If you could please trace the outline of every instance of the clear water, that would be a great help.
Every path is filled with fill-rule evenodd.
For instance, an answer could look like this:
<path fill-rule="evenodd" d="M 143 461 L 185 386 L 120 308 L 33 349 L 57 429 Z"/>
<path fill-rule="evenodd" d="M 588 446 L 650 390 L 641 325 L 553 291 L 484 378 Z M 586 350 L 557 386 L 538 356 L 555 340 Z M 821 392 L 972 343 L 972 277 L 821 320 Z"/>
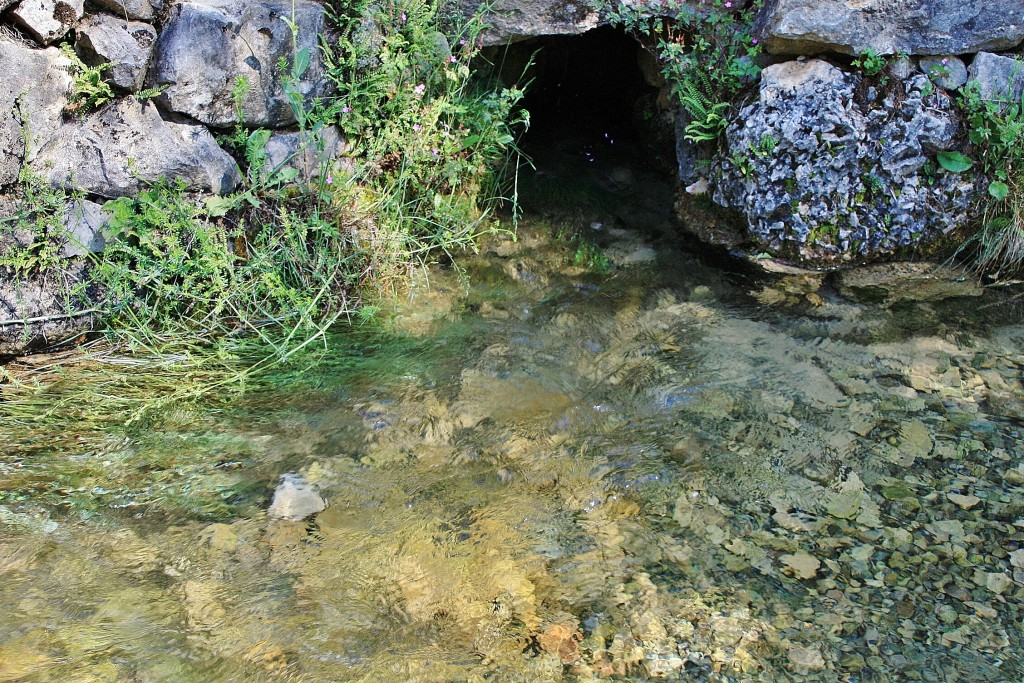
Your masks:
<path fill-rule="evenodd" d="M 581 168 L 547 172 L 547 185 L 588 173 L 626 209 L 619 215 L 594 205 L 525 224 L 518 242 L 495 238 L 458 273 L 437 268 L 396 318 L 390 334 L 351 332 L 337 335 L 315 365 L 287 372 L 241 396 L 165 407 L 157 417 L 129 427 L 69 427 L 40 441 L 15 424 L 5 425 L 0 508 L 0 681 L 563 681 L 647 680 L 770 681 L 1016 681 L 1024 679 L 1021 651 L 1024 584 L 1024 453 L 1022 447 L 1024 332 L 1014 300 L 989 298 L 883 307 L 855 304 L 824 291 L 820 301 L 797 294 L 771 308 L 749 294 L 764 284 L 709 267 L 656 236 L 667 220 L 643 202 L 665 188 L 583 158 Z M 327 509 L 294 522 L 267 513 L 284 473 L 300 475 L 327 502 Z M 557 228 L 587 230 L 622 265 L 601 276 L 581 266 Z"/>

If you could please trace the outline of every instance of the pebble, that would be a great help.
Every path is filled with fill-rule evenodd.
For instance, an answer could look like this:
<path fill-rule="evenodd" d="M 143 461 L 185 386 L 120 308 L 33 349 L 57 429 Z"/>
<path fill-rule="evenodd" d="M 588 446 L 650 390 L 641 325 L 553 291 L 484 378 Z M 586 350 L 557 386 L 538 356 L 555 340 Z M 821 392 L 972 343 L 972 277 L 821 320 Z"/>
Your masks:
<path fill-rule="evenodd" d="M 327 506 L 326 501 L 308 481 L 302 475 L 295 473 L 287 473 L 281 476 L 281 481 L 274 493 L 273 500 L 268 510 L 268 515 L 273 518 L 294 521 L 299 521 L 324 510 Z"/>

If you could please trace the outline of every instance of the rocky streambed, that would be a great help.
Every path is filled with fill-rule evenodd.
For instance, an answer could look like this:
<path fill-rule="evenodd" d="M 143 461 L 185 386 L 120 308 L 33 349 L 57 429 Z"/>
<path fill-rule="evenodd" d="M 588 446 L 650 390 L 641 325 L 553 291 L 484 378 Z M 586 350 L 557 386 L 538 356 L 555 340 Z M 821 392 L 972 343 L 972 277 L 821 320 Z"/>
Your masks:
<path fill-rule="evenodd" d="M 153 681 L 462 681 L 704 680 L 709 681 L 1013 681 L 1024 676 L 1021 623 L 1024 600 L 1024 335 L 1019 300 L 993 292 L 967 299 L 857 303 L 824 286 L 804 287 L 799 275 L 769 282 L 711 267 L 658 236 L 660 193 L 672 190 L 614 155 L 559 154 L 564 163 L 522 180 L 549 189 L 515 239 L 495 236 L 460 271 L 433 269 L 382 333 L 355 329 L 331 338 L 323 351 L 234 397 L 166 404 L 142 424 L 93 428 L 86 422 L 51 434 L 7 405 L 0 431 L 0 680 Z M 55 406 L 73 384 L 103 378 L 102 392 L 126 392 L 160 371 L 143 365 L 113 383 L 114 358 L 104 368 L 74 367 L 48 390 Z M 581 177 L 596 182 L 591 201 L 571 206 L 558 202 Z"/>

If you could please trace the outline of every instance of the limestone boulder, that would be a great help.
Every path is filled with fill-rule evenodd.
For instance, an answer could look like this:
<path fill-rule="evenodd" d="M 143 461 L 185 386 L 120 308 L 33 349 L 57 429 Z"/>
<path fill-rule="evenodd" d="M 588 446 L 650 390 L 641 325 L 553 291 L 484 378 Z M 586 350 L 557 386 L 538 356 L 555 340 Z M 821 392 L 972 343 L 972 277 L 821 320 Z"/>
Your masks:
<path fill-rule="evenodd" d="M 286 21 L 293 17 L 297 27 L 297 48 L 309 54 L 309 65 L 297 88 L 307 103 L 328 93 L 329 87 L 317 42 L 326 29 L 323 5 L 309 0 L 267 0 L 256 2 L 248 0 L 194 0 L 174 4 L 157 42 L 153 78 L 155 85 L 167 87 L 160 97 L 161 104 L 169 110 L 187 115 L 209 126 L 226 127 L 239 123 L 249 126 L 282 127 L 294 124 L 296 119 L 285 89 L 286 77 L 278 64 L 283 61 L 290 66 L 293 60 L 292 32 Z M 234 93 L 242 92 L 240 118 Z"/>
<path fill-rule="evenodd" d="M 163 120 L 153 104 L 126 98 L 79 121 L 72 121 L 65 124 L 54 139 L 45 145 L 32 161 L 30 167 L 52 185 L 110 198 L 135 194 L 148 184 L 161 179 L 182 179 L 191 190 L 223 194 L 234 190 L 240 180 L 240 173 L 234 160 L 216 142 L 204 126 Z"/>
<path fill-rule="evenodd" d="M 969 79 L 976 82 L 980 93 L 985 99 L 999 99 L 1009 102 L 1020 102 L 1024 89 L 1024 61 L 1011 57 L 982 52 L 975 56 L 968 70 Z"/>
<path fill-rule="evenodd" d="M 87 281 L 90 266 L 87 261 L 80 260 L 69 264 L 59 272 L 14 279 L 0 279 L 0 356 L 14 356 L 45 348 L 91 330 L 96 320 L 94 308 L 98 299 L 96 291 L 89 291 L 73 297 L 68 294 L 70 289 Z"/>
<path fill-rule="evenodd" d="M 143 22 L 128 21 L 104 14 L 88 17 L 77 29 L 76 50 L 85 63 L 95 66 L 104 63 L 112 64 L 104 73 L 105 79 L 116 89 L 122 92 L 135 92 L 142 89 L 157 35 L 153 27 Z"/>
<path fill-rule="evenodd" d="M 11 17 L 40 44 L 46 46 L 64 37 L 82 17 L 84 12 L 84 0 L 21 0 L 10 12 Z"/>
<path fill-rule="evenodd" d="M 901 84 L 902 97 L 863 88 L 858 75 L 845 72 L 822 60 L 779 63 L 763 70 L 758 100 L 742 109 L 726 132 L 728 150 L 717 163 L 714 201 L 744 215 L 750 235 L 761 249 L 818 265 L 876 259 L 909 247 L 921 247 L 966 225 L 972 217 L 970 207 L 976 190 L 972 175 L 949 173 L 933 162 L 937 151 L 953 150 L 959 126 L 953 103 L 943 91 L 934 89 L 924 74 L 916 73 Z"/>
<path fill-rule="evenodd" d="M 339 129 L 333 125 L 316 131 L 277 133 L 270 137 L 265 147 L 267 159 L 266 164 L 267 171 L 278 171 L 286 168 L 296 170 L 300 179 L 310 179 L 318 177 L 325 169 L 329 171 L 333 162 L 347 151 L 347 143 Z"/>
<path fill-rule="evenodd" d="M 480 0 L 463 0 L 461 6 L 466 16 L 472 16 L 485 7 L 484 17 L 487 28 L 481 36 L 484 46 L 507 44 L 537 36 L 554 35 L 572 35 L 581 34 L 600 25 L 600 13 L 590 3 L 583 0 L 501 0 L 491 3 L 485 3 Z"/>
<path fill-rule="evenodd" d="M 116 16 L 130 20 L 149 22 L 153 21 L 163 6 L 162 0 L 93 0 L 96 5 L 110 11 Z"/>
<path fill-rule="evenodd" d="M 30 156 L 55 134 L 61 125 L 62 111 L 67 103 L 72 81 L 68 73 L 69 60 L 56 48 L 34 49 L 0 35 L 0 64 L 4 74 L 0 78 L 0 187 L 11 184 L 17 180 L 26 152 Z"/>
<path fill-rule="evenodd" d="M 882 55 L 905 53 L 912 55 L 945 55 L 1014 48 L 1024 40 L 1024 3 L 1000 0 L 815 0 L 771 0 L 762 12 L 760 22 L 763 46 L 773 54 L 814 54 L 831 51 L 854 55 L 870 50 Z"/>

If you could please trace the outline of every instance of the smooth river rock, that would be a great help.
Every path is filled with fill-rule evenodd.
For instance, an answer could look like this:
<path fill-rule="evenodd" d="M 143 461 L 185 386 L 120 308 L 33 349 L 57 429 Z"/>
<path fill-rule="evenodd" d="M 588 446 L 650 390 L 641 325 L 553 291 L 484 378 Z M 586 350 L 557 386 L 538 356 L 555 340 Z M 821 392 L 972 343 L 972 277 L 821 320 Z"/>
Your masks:
<path fill-rule="evenodd" d="M 281 480 L 274 493 L 273 500 L 268 510 L 268 515 L 273 518 L 294 521 L 299 521 L 326 509 L 327 503 L 312 484 L 307 481 L 302 475 L 295 473 L 287 473 L 281 476 Z"/>

